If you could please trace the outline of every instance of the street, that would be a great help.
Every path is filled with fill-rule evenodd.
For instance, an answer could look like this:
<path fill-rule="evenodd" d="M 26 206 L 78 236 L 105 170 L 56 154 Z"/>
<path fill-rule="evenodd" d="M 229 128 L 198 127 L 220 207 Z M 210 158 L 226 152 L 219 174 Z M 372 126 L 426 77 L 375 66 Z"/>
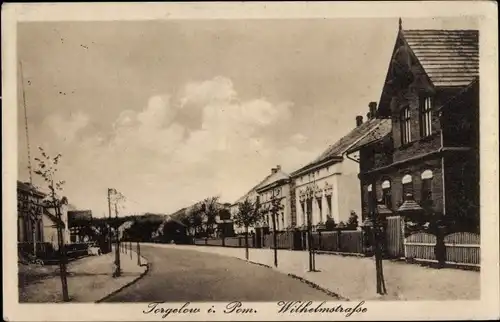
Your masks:
<path fill-rule="evenodd" d="M 239 259 L 227 257 L 215 254 L 203 253 L 195 251 L 169 248 L 169 249 L 144 246 L 141 250 L 141 254 L 149 261 L 150 271 L 141 279 L 108 299 L 107 302 L 119 302 L 190 301 L 264 301 L 287 300 L 336 300 L 324 292 L 317 290 L 298 280 L 265 267 L 245 262 Z"/>

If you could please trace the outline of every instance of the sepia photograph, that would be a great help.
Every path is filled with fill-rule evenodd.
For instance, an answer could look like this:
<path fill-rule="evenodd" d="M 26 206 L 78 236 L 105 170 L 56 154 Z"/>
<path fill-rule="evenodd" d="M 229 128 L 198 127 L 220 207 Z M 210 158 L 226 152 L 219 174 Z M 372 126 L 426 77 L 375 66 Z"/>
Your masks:
<path fill-rule="evenodd" d="M 498 270 L 498 240 L 489 240 L 494 254 L 485 256 L 484 234 L 498 238 L 497 198 L 485 212 L 484 200 L 495 196 L 498 182 L 483 181 L 484 176 L 498 175 L 496 129 L 482 125 L 485 115 L 497 123 L 496 74 L 483 73 L 484 68 L 497 70 L 497 43 L 485 43 L 484 15 L 470 14 L 416 16 L 393 10 L 390 15 L 348 16 L 245 17 L 242 4 L 236 17 L 217 18 L 209 12 L 217 3 L 205 4 L 203 14 L 176 18 L 184 5 L 155 4 L 165 12 L 152 19 L 104 19 L 97 12 L 92 19 L 76 19 L 77 13 L 50 19 L 51 7 L 19 5 L 16 15 L 33 18 L 14 21 L 8 45 L 14 47 L 8 57 L 2 42 L 2 76 L 3 124 L 9 122 L 13 133 L 2 135 L 2 142 L 12 141 L 3 170 L 9 167 L 9 181 L 4 177 L 4 198 L 13 203 L 3 208 L 4 252 L 9 244 L 9 268 L 17 311 L 30 304 L 89 305 L 104 310 L 107 304 L 126 304 L 131 314 L 101 316 L 100 320 L 178 320 L 221 319 L 266 319 L 260 304 L 270 304 L 268 319 L 370 319 L 371 305 L 415 305 L 414 311 L 432 301 L 451 312 L 457 304 L 498 300 L 498 285 L 485 285 L 485 270 Z M 94 320 L 82 306 L 73 319 Z M 399 319 L 411 319 L 415 317 L 399 311 Z M 61 319 L 53 313 L 37 320 Z"/>

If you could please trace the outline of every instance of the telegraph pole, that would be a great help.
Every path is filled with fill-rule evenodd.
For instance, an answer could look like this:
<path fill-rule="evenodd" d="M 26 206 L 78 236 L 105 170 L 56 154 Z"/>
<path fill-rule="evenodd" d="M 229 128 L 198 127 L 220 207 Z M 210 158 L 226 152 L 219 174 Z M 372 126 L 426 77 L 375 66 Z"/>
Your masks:
<path fill-rule="evenodd" d="M 111 193 L 112 189 L 110 188 L 108 188 L 108 197 L 107 195 L 108 201 L 108 207 L 109 213 L 108 211 L 109 216 L 108 225 L 108 239 L 109 243 L 108 244 L 109 250 L 111 253 L 112 249 L 111 224 Z"/>
<path fill-rule="evenodd" d="M 116 268 L 115 273 L 115 277 L 119 277 L 121 275 L 120 260 L 120 248 L 119 235 L 118 224 L 118 220 L 116 220 L 116 241 L 115 260 Z M 116 200 L 114 205 L 115 211 L 115 218 L 118 219 L 117 201 Z"/>

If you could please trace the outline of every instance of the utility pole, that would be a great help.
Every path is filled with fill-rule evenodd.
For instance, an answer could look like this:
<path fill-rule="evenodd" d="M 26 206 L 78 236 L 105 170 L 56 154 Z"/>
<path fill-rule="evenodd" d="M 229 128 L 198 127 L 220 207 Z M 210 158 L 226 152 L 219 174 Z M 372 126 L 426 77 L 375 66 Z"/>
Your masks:
<path fill-rule="evenodd" d="M 115 201 L 114 208 L 115 208 L 116 228 L 115 233 L 116 231 L 116 241 L 115 260 L 116 268 L 114 276 L 117 277 L 121 276 L 120 257 L 120 244 L 119 239 L 118 218 L 117 201 Z"/>
<path fill-rule="evenodd" d="M 110 253 L 112 250 L 111 224 L 111 193 L 112 189 L 110 188 L 108 188 L 108 197 L 107 195 L 108 201 L 108 207 L 109 213 L 108 211 L 109 216 L 108 225 L 108 245 Z"/>

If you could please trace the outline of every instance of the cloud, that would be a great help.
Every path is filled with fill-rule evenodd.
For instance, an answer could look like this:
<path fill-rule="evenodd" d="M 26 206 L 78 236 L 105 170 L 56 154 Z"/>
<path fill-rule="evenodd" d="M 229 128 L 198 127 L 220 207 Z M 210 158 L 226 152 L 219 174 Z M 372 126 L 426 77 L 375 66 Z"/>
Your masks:
<path fill-rule="evenodd" d="M 80 111 L 76 112 L 78 113 L 72 114 L 67 120 L 58 114 L 53 114 L 48 116 L 45 120 L 46 125 L 54 132 L 58 138 L 67 143 L 71 143 L 75 138 L 77 133 L 81 130 L 85 128 L 89 123 L 89 116 Z"/>
<path fill-rule="evenodd" d="M 296 145 L 300 145 L 306 143 L 308 140 L 308 138 L 304 135 L 301 133 L 297 133 L 293 135 L 290 138 L 291 143 Z"/>
<path fill-rule="evenodd" d="M 81 140 L 79 147 L 72 151 L 80 156 L 72 159 L 72 164 L 67 169 L 72 183 L 71 193 L 82 196 L 78 201 L 88 203 L 86 197 L 103 198 L 99 195 L 111 185 L 135 200 L 140 200 L 141 205 L 131 203 L 126 211 L 173 211 L 209 195 L 220 195 L 224 201 L 233 202 L 270 172 L 271 167 L 281 163 L 284 169 L 290 171 L 314 155 L 315 151 L 302 150 L 293 146 L 294 142 L 284 145 L 272 135 L 274 130 L 285 132 L 287 137 L 300 141 L 303 137 L 293 133 L 291 102 L 274 103 L 262 98 L 240 100 L 231 80 L 224 77 L 216 77 L 209 80 L 188 83 L 179 92 L 152 96 L 140 110 L 126 110 L 121 112 L 113 123 L 111 135 L 96 133 Z M 198 128 L 187 127 L 180 116 L 181 112 L 191 114 L 200 118 L 201 122 Z M 85 119 L 80 116 L 74 120 L 81 120 Z"/>

